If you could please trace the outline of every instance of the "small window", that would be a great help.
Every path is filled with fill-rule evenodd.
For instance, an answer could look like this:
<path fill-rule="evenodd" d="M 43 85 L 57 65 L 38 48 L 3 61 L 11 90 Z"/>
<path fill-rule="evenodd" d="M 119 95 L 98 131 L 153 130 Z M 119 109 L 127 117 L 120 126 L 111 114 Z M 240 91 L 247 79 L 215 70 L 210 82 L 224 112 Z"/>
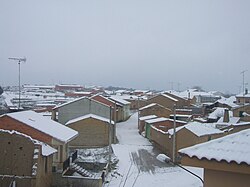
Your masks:
<path fill-rule="evenodd" d="M 244 114 L 243 116 L 244 111 L 239 111 L 239 117 L 244 117 Z"/>

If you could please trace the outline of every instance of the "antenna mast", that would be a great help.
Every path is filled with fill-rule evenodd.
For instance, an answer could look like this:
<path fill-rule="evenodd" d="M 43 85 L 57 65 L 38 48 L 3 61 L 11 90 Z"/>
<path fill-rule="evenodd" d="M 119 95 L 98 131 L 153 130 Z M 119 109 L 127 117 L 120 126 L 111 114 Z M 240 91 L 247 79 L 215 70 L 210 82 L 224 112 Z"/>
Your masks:
<path fill-rule="evenodd" d="M 19 86 L 19 97 L 18 110 L 20 110 L 20 104 L 21 96 L 21 92 L 20 77 L 20 66 L 21 62 L 26 62 L 26 57 L 21 58 L 11 57 L 7 59 L 12 60 L 13 60 L 17 62 L 18 62 L 18 66 L 19 70 L 18 68 L 19 76 L 18 74 Z"/>

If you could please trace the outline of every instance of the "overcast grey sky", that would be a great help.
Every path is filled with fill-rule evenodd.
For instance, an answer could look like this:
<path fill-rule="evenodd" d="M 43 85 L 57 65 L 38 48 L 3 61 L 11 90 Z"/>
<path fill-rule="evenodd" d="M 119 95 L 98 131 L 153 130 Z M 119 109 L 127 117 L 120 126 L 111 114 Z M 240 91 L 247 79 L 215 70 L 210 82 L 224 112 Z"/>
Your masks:
<path fill-rule="evenodd" d="M 239 93 L 239 87 L 242 83 L 242 76 L 240 72 L 244 70 L 249 70 L 245 75 L 247 83 L 249 82 L 250 66 L 250 0 L 244 0 L 127 0 L 45 0 L 41 1 L 31 0 L 0 0 L 0 85 L 18 85 L 18 65 L 7 58 L 14 56 L 27 56 L 27 62 L 21 65 L 21 84 L 52 84 L 65 83 L 90 84 L 106 86 L 111 85 L 142 89 L 171 89 L 170 82 L 174 82 L 174 88 L 177 89 L 177 82 L 181 83 L 179 89 L 184 89 L 199 85 L 208 90 L 229 91 L 235 93 Z"/>

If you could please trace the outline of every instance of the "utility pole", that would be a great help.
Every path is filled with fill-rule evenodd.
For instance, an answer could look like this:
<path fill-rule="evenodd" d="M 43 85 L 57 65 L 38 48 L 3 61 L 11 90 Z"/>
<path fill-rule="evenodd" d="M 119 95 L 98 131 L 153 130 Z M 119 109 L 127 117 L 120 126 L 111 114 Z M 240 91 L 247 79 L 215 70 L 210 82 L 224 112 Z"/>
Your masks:
<path fill-rule="evenodd" d="M 112 142 L 112 135 L 111 137 L 112 129 L 112 106 L 110 106 L 110 119 L 109 124 L 110 122 L 109 127 L 109 155 L 108 159 L 109 167 L 109 171 L 111 171 L 111 158 L 112 150 L 111 146 Z"/>
<path fill-rule="evenodd" d="M 116 129 L 117 115 L 117 106 L 116 108 L 117 104 L 115 101 L 113 116 L 115 116 L 112 118 L 114 118 L 113 133 L 113 142 L 116 143 Z"/>
<path fill-rule="evenodd" d="M 243 88 L 243 107 L 245 104 L 245 72 L 247 72 L 247 70 L 242 71 L 241 73 L 243 77 L 243 84 L 242 82 L 243 86 L 242 84 Z"/>
<path fill-rule="evenodd" d="M 20 75 L 20 71 L 21 73 L 20 66 L 21 62 L 26 62 L 26 58 L 25 57 L 23 58 L 10 57 L 9 60 L 14 60 L 18 62 L 18 68 L 19 66 L 18 70 L 19 74 L 18 77 L 19 83 L 18 81 L 19 87 L 19 97 L 18 110 L 20 110 L 20 109 L 21 105 L 20 107 L 21 93 L 21 87 L 20 78 L 21 80 Z"/>
<path fill-rule="evenodd" d="M 174 119 L 173 134 L 173 145 L 172 143 L 173 147 L 173 159 L 172 157 L 173 163 L 176 163 L 176 105 L 175 103 L 173 109 L 174 115 Z"/>
<path fill-rule="evenodd" d="M 140 99 L 139 101 L 140 97 L 138 94 L 137 106 L 138 118 L 138 130 L 140 125 L 140 119 L 139 121 L 140 115 L 140 109 L 139 111 L 140 107 L 140 103 L 139 105 Z"/>

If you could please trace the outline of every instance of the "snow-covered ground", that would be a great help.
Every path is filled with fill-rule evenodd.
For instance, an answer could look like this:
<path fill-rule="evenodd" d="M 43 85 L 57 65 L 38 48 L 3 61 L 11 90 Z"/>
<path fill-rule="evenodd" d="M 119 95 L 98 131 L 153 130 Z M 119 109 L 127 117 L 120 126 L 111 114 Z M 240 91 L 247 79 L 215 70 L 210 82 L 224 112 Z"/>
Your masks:
<path fill-rule="evenodd" d="M 201 187 L 202 185 L 201 181 L 197 178 L 178 167 L 173 167 L 156 159 L 157 156 L 160 152 L 154 148 L 150 142 L 145 138 L 139 135 L 137 127 L 138 119 L 137 112 L 127 121 L 122 123 L 117 123 L 117 136 L 120 143 L 113 145 L 114 152 L 119 160 L 118 166 L 116 170 L 111 172 L 111 175 L 107 178 L 108 182 L 104 184 L 104 187 L 141 187 L 139 186 L 148 187 L 156 186 L 177 187 Z M 199 168 L 185 167 L 201 177 L 202 177 L 203 169 Z"/>

